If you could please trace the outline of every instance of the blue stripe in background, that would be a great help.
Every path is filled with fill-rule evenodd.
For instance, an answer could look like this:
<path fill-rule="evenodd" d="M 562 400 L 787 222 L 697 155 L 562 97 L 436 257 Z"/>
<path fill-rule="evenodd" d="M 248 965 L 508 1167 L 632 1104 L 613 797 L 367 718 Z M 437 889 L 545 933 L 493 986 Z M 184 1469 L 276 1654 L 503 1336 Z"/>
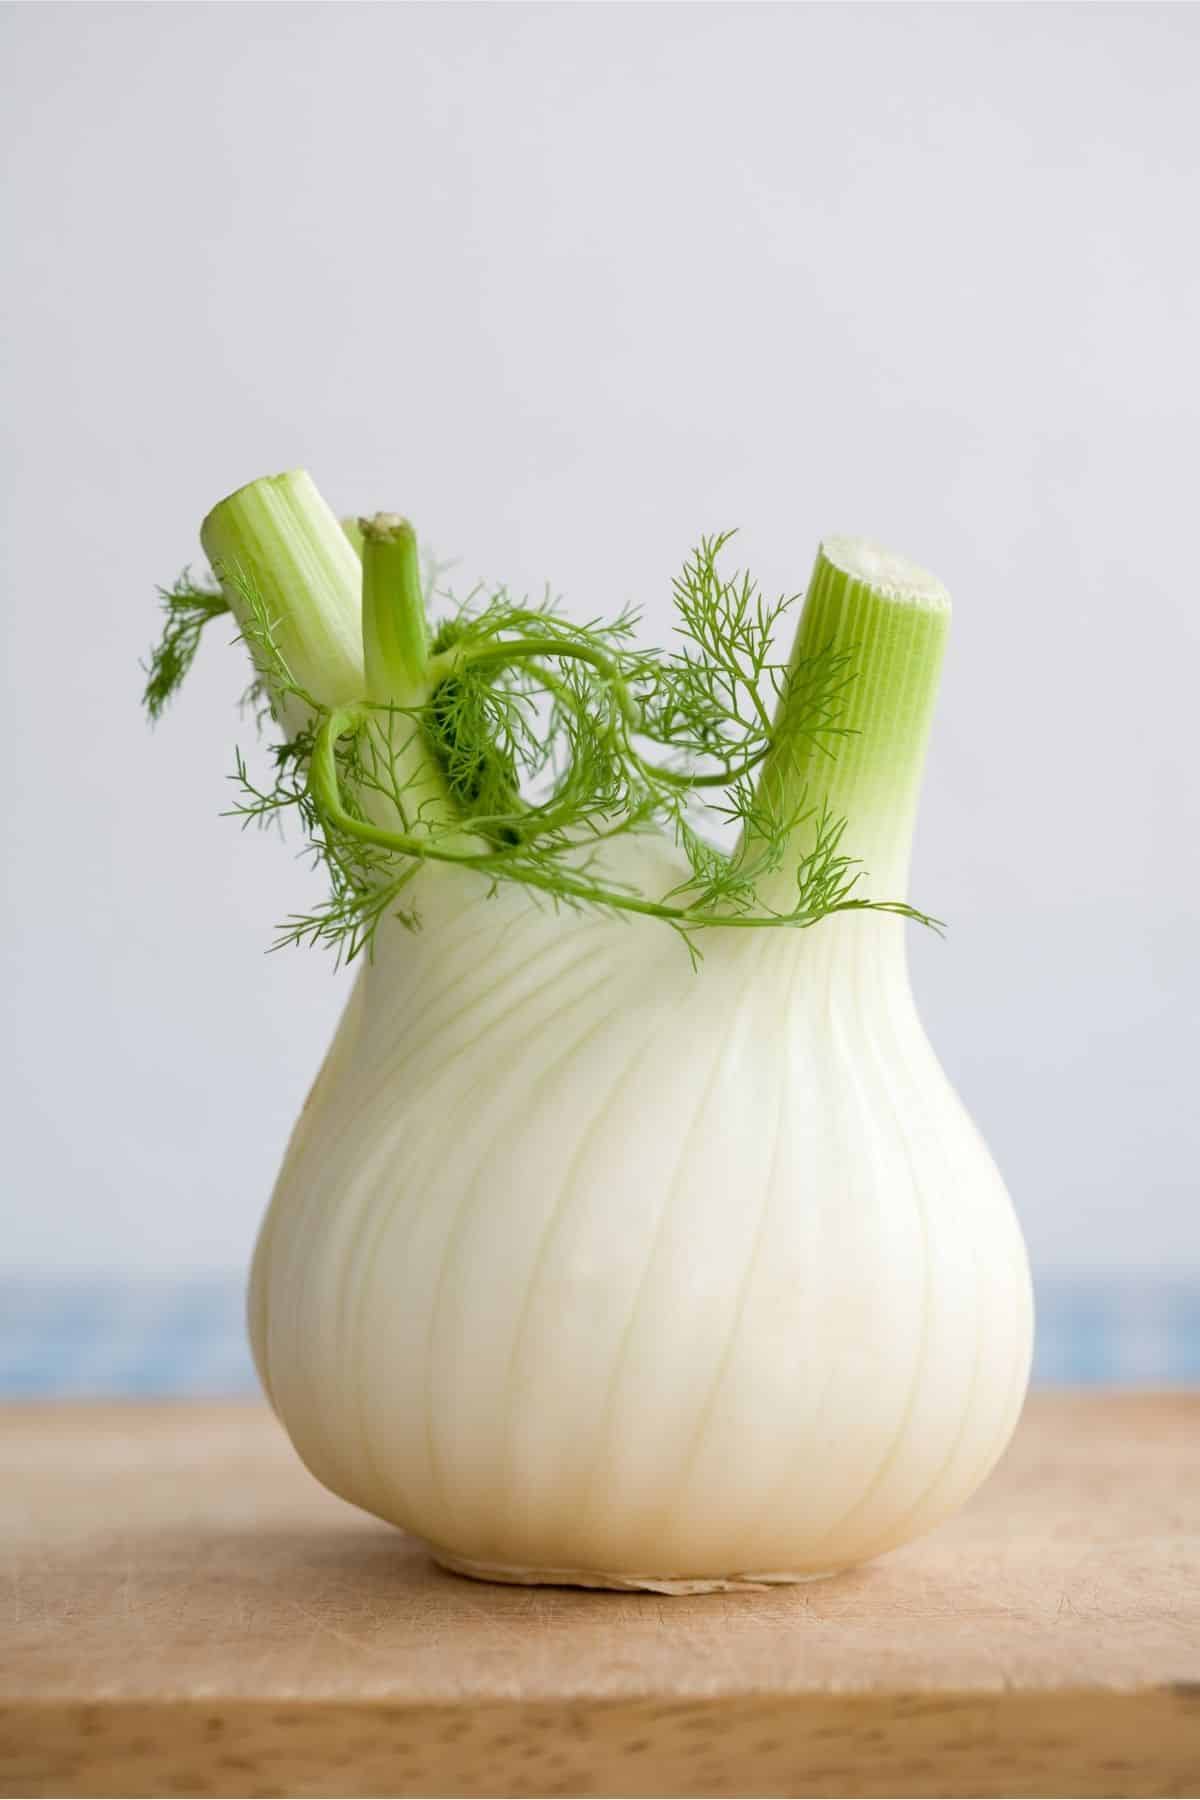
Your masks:
<path fill-rule="evenodd" d="M 245 1335 L 243 1286 L 225 1277 L 170 1284 L 84 1280 L 49 1283 L 0 1280 L 0 1396 L 12 1398 L 243 1396 L 258 1392 Z M 1038 1333 L 1033 1380 L 1041 1385 L 1105 1385 L 1150 1386 L 1200 1384 L 1200 1284 L 1181 1281 L 1083 1280 L 1046 1279 L 1038 1283 Z"/>

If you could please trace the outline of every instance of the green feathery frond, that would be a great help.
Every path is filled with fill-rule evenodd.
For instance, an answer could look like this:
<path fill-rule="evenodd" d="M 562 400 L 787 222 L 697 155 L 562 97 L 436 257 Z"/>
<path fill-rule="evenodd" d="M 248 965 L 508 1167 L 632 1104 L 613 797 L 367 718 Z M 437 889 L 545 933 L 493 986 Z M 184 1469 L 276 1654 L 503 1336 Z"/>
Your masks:
<path fill-rule="evenodd" d="M 229 613 L 230 606 L 219 588 L 194 584 L 186 568 L 171 587 L 157 590 L 165 620 L 159 640 L 142 666 L 147 677 L 142 701 L 152 722 L 157 722 L 182 685 L 192 665 L 205 627 L 215 618 Z"/>
<path fill-rule="evenodd" d="M 808 741 L 835 755 L 845 694 L 854 677 L 850 656 L 828 648 L 786 664 L 773 657 L 777 630 L 799 595 L 766 602 L 749 573 L 723 574 L 718 564 L 732 533 L 703 538 L 674 582 L 677 645 L 665 653 L 637 646 L 635 612 L 576 625 L 549 596 L 540 604 L 477 589 L 431 632 L 428 692 L 420 705 L 402 707 L 371 702 L 330 710 L 297 684 L 252 582 L 234 573 L 241 629 L 266 695 L 301 703 L 310 723 L 275 751 L 274 784 L 257 788 L 239 751 L 234 773 L 243 823 L 295 817 L 330 886 L 324 903 L 284 924 L 278 943 L 321 943 L 347 961 L 369 947 L 383 918 L 418 924 L 405 892 L 424 864 L 441 862 L 475 870 L 492 885 L 515 882 L 550 904 L 656 918 L 673 927 L 697 961 L 699 934 L 713 928 L 806 927 L 836 912 L 871 908 L 937 924 L 904 903 L 868 900 L 855 893 L 862 869 L 842 848 L 846 822 L 806 788 L 777 804 L 753 776 L 777 746 L 777 721 L 786 720 L 789 746 Z M 220 593 L 181 583 L 163 595 L 169 621 L 151 663 L 146 705 L 155 718 L 186 672 L 208 619 L 230 610 Z M 669 893 L 645 894 L 614 879 L 603 848 L 613 837 L 652 830 L 669 835 L 683 856 L 687 873 Z M 759 886 L 792 857 L 795 888 L 782 908 L 764 907 Z M 438 772 L 439 805 L 411 772 L 418 766 Z M 737 832 L 738 846 L 726 852 L 713 836 Z"/>

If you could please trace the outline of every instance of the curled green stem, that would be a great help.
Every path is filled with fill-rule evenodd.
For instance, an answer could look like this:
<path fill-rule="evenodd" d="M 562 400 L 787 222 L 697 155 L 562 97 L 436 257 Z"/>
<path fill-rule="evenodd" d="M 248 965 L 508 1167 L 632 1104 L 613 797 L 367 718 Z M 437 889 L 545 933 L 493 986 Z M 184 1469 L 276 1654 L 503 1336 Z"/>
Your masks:
<path fill-rule="evenodd" d="M 357 705 L 331 710 L 316 733 L 309 770 L 309 790 L 315 810 L 329 828 L 377 848 L 421 862 L 438 862 L 474 870 L 496 880 L 514 880 L 562 899 L 574 899 L 664 921 L 684 932 L 713 928 L 805 927 L 832 912 L 875 910 L 898 914 L 925 924 L 937 923 L 904 903 L 875 902 L 846 897 L 813 913 L 801 904 L 791 912 L 748 912 L 720 913 L 701 906 L 678 906 L 667 900 L 650 900 L 616 887 L 572 875 L 560 867 L 549 873 L 520 860 L 519 851 L 478 852 L 450 847 L 435 836 L 388 829 L 357 817 L 343 803 L 336 748 L 340 738 L 359 732 L 368 721 L 372 707 Z"/>
<path fill-rule="evenodd" d="M 634 749 L 628 735 L 651 736 L 616 662 L 594 647 L 550 637 L 533 637 L 447 650 L 430 663 L 430 676 L 434 686 L 468 666 L 524 666 L 536 671 L 549 693 L 581 714 L 584 703 L 567 684 L 557 681 L 541 659 L 574 659 L 592 666 L 603 676 L 627 731 L 623 747 L 631 763 L 648 779 L 689 791 L 698 787 L 725 787 L 756 769 L 769 753 L 769 744 L 735 765 L 726 765 L 713 772 L 698 774 L 650 762 Z"/>

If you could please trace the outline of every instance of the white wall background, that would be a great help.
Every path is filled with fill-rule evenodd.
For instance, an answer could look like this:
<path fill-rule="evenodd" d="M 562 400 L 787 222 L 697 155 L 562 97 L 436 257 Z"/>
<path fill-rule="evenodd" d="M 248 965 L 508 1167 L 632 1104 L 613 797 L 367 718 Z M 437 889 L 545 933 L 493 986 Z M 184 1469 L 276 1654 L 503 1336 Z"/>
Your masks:
<path fill-rule="evenodd" d="M 587 612 L 639 599 L 658 630 L 673 568 L 698 532 L 733 522 L 768 587 L 804 581 L 818 535 L 836 528 L 878 537 L 937 569 L 957 597 L 957 619 L 919 833 L 913 893 L 953 923 L 947 944 L 913 936 L 914 973 L 931 1034 L 1005 1167 L 1040 1270 L 1200 1269 L 1196 774 L 1200 249 L 1200 11 L 1197 7 L 109 5 L 9 7 L 3 16 L 7 258 L 4 433 L 5 841 L 4 1257 L 10 1269 L 208 1269 L 244 1261 L 288 1126 L 327 1040 L 346 982 L 313 952 L 264 957 L 272 925 L 309 891 L 286 850 L 220 820 L 245 669 L 222 641 L 211 644 L 175 712 L 153 737 L 138 717 L 139 659 L 156 629 L 152 588 L 196 555 L 196 525 L 215 498 L 256 475 L 304 463 L 340 510 L 405 509 L 462 570 L 538 587 L 547 576 Z"/>

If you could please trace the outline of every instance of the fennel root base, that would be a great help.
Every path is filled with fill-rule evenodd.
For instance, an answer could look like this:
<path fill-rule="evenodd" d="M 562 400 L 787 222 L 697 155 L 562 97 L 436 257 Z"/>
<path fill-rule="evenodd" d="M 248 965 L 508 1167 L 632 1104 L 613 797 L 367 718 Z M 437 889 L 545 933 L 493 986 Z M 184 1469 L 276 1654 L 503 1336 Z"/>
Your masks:
<path fill-rule="evenodd" d="M 720 1577 L 686 1578 L 590 1570 L 538 1568 L 494 1564 L 463 1558 L 430 1543 L 427 1547 L 436 1563 L 454 1573 L 479 1581 L 516 1585 L 550 1585 L 626 1591 L 645 1591 L 668 1595 L 687 1595 L 740 1590 L 761 1590 L 774 1585 L 797 1584 L 827 1579 L 842 1572 L 837 1568 L 811 1572 L 750 1572 Z"/>

